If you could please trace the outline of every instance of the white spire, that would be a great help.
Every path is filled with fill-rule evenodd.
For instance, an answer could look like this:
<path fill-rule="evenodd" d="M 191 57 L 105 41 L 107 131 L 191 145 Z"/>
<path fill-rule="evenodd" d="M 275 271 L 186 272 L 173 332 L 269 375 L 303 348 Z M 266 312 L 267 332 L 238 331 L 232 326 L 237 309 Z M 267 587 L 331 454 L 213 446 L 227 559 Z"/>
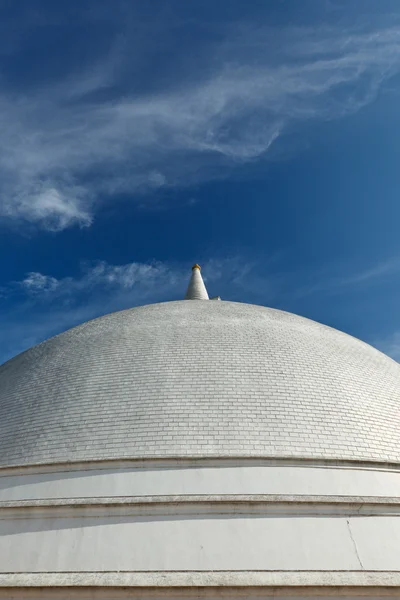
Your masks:
<path fill-rule="evenodd" d="M 185 300 L 208 300 L 209 298 L 207 291 L 202 278 L 199 265 L 195 264 L 192 268 L 192 273 L 191 277 L 185 297 Z"/>

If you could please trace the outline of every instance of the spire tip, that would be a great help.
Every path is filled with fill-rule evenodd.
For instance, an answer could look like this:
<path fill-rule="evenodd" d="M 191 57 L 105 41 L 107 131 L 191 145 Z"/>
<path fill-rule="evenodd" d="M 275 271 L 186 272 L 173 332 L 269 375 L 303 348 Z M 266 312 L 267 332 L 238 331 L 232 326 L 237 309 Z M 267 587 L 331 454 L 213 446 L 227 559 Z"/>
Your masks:
<path fill-rule="evenodd" d="M 186 300 L 208 300 L 209 298 L 207 291 L 202 278 L 200 266 L 196 263 L 192 268 L 192 273 L 188 288 L 185 297 Z"/>

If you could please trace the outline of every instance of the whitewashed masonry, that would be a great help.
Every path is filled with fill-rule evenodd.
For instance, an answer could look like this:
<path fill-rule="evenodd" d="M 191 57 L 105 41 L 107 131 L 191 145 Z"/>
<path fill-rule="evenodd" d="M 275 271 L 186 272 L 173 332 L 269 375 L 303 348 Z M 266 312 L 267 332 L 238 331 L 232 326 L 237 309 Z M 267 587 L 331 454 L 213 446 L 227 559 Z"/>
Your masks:
<path fill-rule="evenodd" d="M 323 325 L 277 310 L 230 302 L 190 300 L 152 305 L 112 314 L 81 325 L 29 350 L 0 367 L 0 598 L 134 598 L 301 597 L 400 596 L 400 366 L 368 345 Z"/>

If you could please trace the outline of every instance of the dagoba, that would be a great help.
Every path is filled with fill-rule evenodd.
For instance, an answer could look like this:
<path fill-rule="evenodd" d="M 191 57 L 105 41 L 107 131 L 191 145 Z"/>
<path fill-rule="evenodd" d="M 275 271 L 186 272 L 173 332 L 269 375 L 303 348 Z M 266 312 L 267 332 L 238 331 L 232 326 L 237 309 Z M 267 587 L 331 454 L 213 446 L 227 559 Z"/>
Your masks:
<path fill-rule="evenodd" d="M 0 367 L 0 598 L 187 598 L 334 597 L 400 595 L 400 429 L 400 365 L 372 347 L 344 333 L 296 315 L 261 306 L 209 299 L 198 264 L 194 266 L 185 300 L 148 305 L 113 313 L 77 326 L 22 353 Z"/>

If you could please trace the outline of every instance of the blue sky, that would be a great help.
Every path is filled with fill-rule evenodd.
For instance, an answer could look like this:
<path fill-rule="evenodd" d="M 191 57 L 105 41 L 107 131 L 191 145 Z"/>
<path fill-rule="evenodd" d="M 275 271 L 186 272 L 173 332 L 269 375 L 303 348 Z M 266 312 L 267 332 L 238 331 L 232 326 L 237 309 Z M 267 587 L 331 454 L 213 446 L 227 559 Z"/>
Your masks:
<path fill-rule="evenodd" d="M 56 333 L 101 314 L 135 305 L 183 298 L 192 263 L 199 262 L 210 293 L 224 299 L 271 306 L 303 315 L 345 331 L 400 359 L 400 165 L 400 6 L 398 0 L 247 0 L 135 1 L 71 0 L 67 3 L 42 0 L 0 1 L 0 362 Z"/>

